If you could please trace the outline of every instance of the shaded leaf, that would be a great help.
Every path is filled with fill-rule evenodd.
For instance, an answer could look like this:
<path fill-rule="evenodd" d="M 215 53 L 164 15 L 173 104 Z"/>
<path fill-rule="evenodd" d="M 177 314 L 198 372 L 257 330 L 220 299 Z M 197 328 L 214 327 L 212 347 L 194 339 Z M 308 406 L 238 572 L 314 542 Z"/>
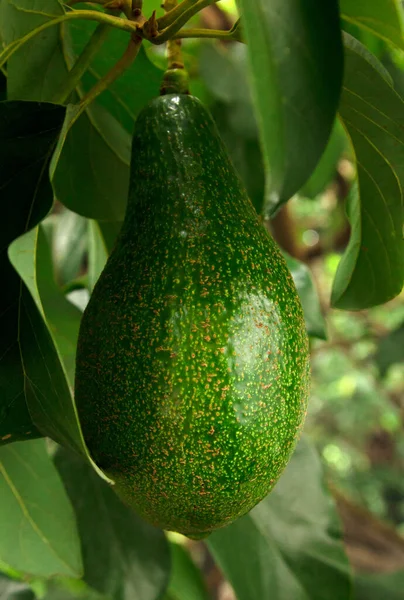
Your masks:
<path fill-rule="evenodd" d="M 167 598 L 170 600 L 208 600 L 209 596 L 206 587 L 202 574 L 193 562 L 185 547 L 178 543 L 170 542 L 171 568 L 171 573 L 169 585 L 167 591 Z"/>
<path fill-rule="evenodd" d="M 111 488 L 96 475 L 88 465 L 77 456 L 73 455 L 66 450 L 61 450 L 56 457 L 56 464 L 76 512 L 82 546 L 85 573 L 84 579 L 93 588 L 118 600 L 156 600 L 166 588 L 168 582 L 170 561 L 168 546 L 163 532 L 145 523 L 130 509 L 123 505 Z"/>
<path fill-rule="evenodd" d="M 58 163 L 54 158 L 54 171 L 53 184 L 57 198 L 73 211 L 85 216 L 110 220 L 123 219 L 127 199 L 130 153 L 130 136 L 112 115 L 94 102 L 68 131 L 69 120 L 76 109 L 70 106 L 64 127 L 66 138 L 59 141 Z M 8 69 L 8 86 L 9 98 L 21 100 L 31 100 L 52 101 L 64 81 L 73 62 L 69 35 L 61 35 L 59 27 L 50 27 L 25 45 L 10 58 Z M 14 41 L 40 24 L 50 20 L 57 15 L 63 15 L 63 10 L 58 0 L 38 0 L 33 7 L 31 0 L 5 0 L 0 6 L 0 34 L 4 28 L 7 43 Z"/>
<path fill-rule="evenodd" d="M 46 592 L 44 596 L 41 596 L 41 600 L 112 600 L 110 598 L 100 594 L 95 590 L 91 588 L 82 580 L 78 580 L 63 578 L 60 578 L 46 582 Z"/>
<path fill-rule="evenodd" d="M 70 128 L 70 120 L 75 117 L 76 105 L 69 105 L 65 124 L 53 160 L 52 171 L 52 181 L 56 197 L 69 209 L 85 217 L 111 221 L 124 219 L 128 190 L 131 137 L 111 114 L 94 102 Z"/>
<path fill-rule="evenodd" d="M 97 101 L 117 119 L 130 135 L 133 131 L 134 121 L 141 108 L 154 97 L 158 96 L 163 73 L 148 58 L 144 48 L 142 47 L 132 65 L 104 92 L 100 95 Z M 128 33 L 114 28 L 109 34 L 107 41 L 96 55 L 92 63 L 81 81 L 81 91 L 86 92 L 96 84 L 115 64 L 123 54 L 127 46 L 129 37 Z M 71 48 L 70 65 L 76 56 L 80 55 L 85 46 L 96 27 L 95 23 L 83 20 L 66 24 L 70 39 L 69 48 Z"/>
<path fill-rule="evenodd" d="M 98 223 L 105 245 L 107 249 L 108 255 L 110 254 L 114 246 L 117 237 L 120 231 L 122 226 L 122 222 L 110 222 L 102 221 Z"/>
<path fill-rule="evenodd" d="M 203 45 L 200 58 L 200 70 L 206 86 L 217 102 L 211 103 L 210 109 L 218 127 L 221 137 L 226 145 L 231 159 L 247 190 L 248 194 L 258 213 L 262 212 L 265 193 L 265 173 L 262 153 L 258 136 L 258 130 L 255 119 L 250 91 L 247 78 L 248 70 L 246 50 L 245 46 L 237 45 L 226 50 L 211 44 Z"/>
<path fill-rule="evenodd" d="M 303 308 L 306 327 L 309 336 L 325 340 L 327 339 L 326 324 L 321 308 L 316 288 L 309 269 L 305 264 L 283 252 L 287 265 L 291 273 L 301 301 Z"/>
<path fill-rule="evenodd" d="M 63 108 L 46 104 L 15 102 L 1 102 L 0 107 L 0 186 L 2 191 L 3 217 L 0 223 L 0 275 L 3 286 L 0 301 L 0 321 L 2 334 L 0 338 L 0 441 L 7 442 L 39 436 L 39 431 L 34 427 L 26 405 L 23 370 L 18 342 L 19 328 L 19 308 L 20 280 L 10 263 L 7 254 L 8 245 L 16 238 L 39 222 L 48 212 L 52 203 L 52 194 L 47 173 L 51 152 L 61 128 L 65 112 Z"/>
<path fill-rule="evenodd" d="M 344 20 L 367 30 L 386 41 L 404 49 L 404 40 L 402 24 L 402 17 L 400 13 L 401 9 L 399 0 L 340 0 L 340 5 L 341 15 Z"/>
<path fill-rule="evenodd" d="M 403 204 L 404 166 L 404 103 L 392 87 L 387 73 L 379 62 L 357 41 L 345 33 L 345 70 L 344 89 L 340 106 L 340 114 L 351 140 L 357 163 L 357 182 L 351 192 L 348 202 L 348 215 L 352 228 L 350 241 L 338 268 L 332 291 L 332 306 L 348 310 L 362 309 L 386 302 L 397 295 L 402 289 L 404 279 Z"/>
<path fill-rule="evenodd" d="M 325 490 L 319 458 L 307 441 L 301 440 L 290 462 L 273 491 L 256 508 L 233 524 L 212 534 L 206 541 L 217 562 L 233 586 L 239 600 L 265 599 L 278 600 L 323 600 L 332 596 L 332 600 L 349 600 L 351 587 L 348 561 L 345 555 L 335 509 L 329 495 Z"/>
<path fill-rule="evenodd" d="M 404 363 L 404 322 L 401 326 L 391 332 L 387 335 L 380 339 L 377 352 L 375 358 L 377 364 L 380 370 L 381 375 L 385 376 L 390 366 L 399 363 Z"/>
<path fill-rule="evenodd" d="M 339 120 L 336 121 L 326 148 L 315 170 L 309 179 L 300 191 L 300 194 L 310 198 L 314 198 L 323 192 L 328 185 L 332 182 L 336 175 L 339 161 L 344 151 L 347 147 L 346 133 Z"/>
<path fill-rule="evenodd" d="M 89 456 L 82 434 L 72 393 L 74 363 L 79 323 L 81 313 L 64 298 L 54 284 L 46 275 L 47 266 L 51 268 L 49 250 L 46 257 L 46 237 L 35 229 L 14 241 L 9 248 L 9 255 L 13 265 L 25 284 L 21 281 L 17 300 L 18 312 L 18 342 L 23 368 L 25 398 L 33 421 L 43 434 L 85 456 L 101 477 L 105 477 Z M 49 312 L 52 320 L 48 322 L 45 306 Z M 66 353 L 66 365 L 61 354 L 62 351 Z M 41 255 L 41 267 L 36 263 Z M 41 290 L 44 294 L 45 305 L 42 300 Z M 70 374 L 66 370 L 66 366 L 70 367 Z M 67 323 L 60 324 L 65 318 Z M 42 274 L 36 278 L 38 272 Z"/>
<path fill-rule="evenodd" d="M 50 330 L 53 340 L 62 359 L 69 381 L 71 388 L 73 388 L 75 363 L 75 357 L 78 334 L 81 317 L 81 312 L 68 301 L 54 281 L 53 266 L 50 248 L 41 226 L 29 232 L 12 243 L 9 249 L 9 255 L 11 262 L 29 289 L 40 312 L 42 311 Z"/>
<path fill-rule="evenodd" d="M 343 66 L 343 57 L 337 0 L 319 3 L 315 0 L 288 0 L 272 0 L 237 0 L 248 45 L 255 102 L 268 171 L 266 212 L 268 216 L 284 202 L 299 190 L 312 173 L 326 146 L 334 121 L 340 94 Z"/>
<path fill-rule="evenodd" d="M 99 226 L 97 222 L 91 219 L 88 224 L 88 244 L 89 248 L 88 259 L 88 288 L 91 293 L 106 263 L 108 256 L 108 250 Z"/>
<path fill-rule="evenodd" d="M 57 574 L 75 577 L 80 576 L 82 569 L 79 540 L 73 511 L 57 472 L 46 450 L 45 442 L 41 440 L 16 443 L 0 449 L 0 496 L 1 500 L 0 527 L 2 534 L 0 538 L 0 559 L 19 571 L 40 577 L 49 577 Z"/>
<path fill-rule="evenodd" d="M 354 595 L 355 600 L 402 600 L 404 585 L 404 571 L 398 571 L 390 573 L 370 574 L 357 576 L 354 581 L 355 597 Z"/>
<path fill-rule="evenodd" d="M 62 53 L 62 43 L 58 27 L 51 27 L 38 36 L 28 42 L 8 60 L 8 99 L 13 100 L 21 100 L 50 101 L 61 85 L 67 74 L 66 68 Z M 60 3 L 56 0 L 36 0 L 34 4 L 29 0 L 2 0 L 0 4 L 0 33 L 6 45 L 22 37 L 31 30 L 56 17 L 63 15 L 64 11 Z"/>

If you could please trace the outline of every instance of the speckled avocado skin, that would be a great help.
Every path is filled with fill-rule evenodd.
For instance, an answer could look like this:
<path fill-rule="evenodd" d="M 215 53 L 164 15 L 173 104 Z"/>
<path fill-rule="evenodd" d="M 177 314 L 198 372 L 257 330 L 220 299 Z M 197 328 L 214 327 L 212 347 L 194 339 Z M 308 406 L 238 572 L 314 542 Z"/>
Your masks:
<path fill-rule="evenodd" d="M 155 99 L 138 115 L 133 141 L 130 190 L 126 217 L 120 237 L 96 286 L 82 320 L 77 356 L 76 400 L 84 435 L 94 459 L 116 482 L 115 491 L 144 518 L 156 526 L 198 538 L 228 524 L 251 509 L 271 490 L 291 455 L 306 410 L 309 382 L 308 344 L 301 306 L 290 274 L 272 238 L 261 223 L 233 167 L 209 113 L 195 97 L 170 95 Z"/>

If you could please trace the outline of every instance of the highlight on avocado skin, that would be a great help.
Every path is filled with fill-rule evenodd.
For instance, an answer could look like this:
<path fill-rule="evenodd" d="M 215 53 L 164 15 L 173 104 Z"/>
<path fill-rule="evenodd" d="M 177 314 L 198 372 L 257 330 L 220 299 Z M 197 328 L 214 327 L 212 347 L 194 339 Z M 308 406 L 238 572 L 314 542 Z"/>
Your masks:
<path fill-rule="evenodd" d="M 193 96 L 171 94 L 154 99 L 138 116 L 133 139 L 130 190 L 126 216 L 120 236 L 93 293 L 82 320 L 77 356 L 76 400 L 85 439 L 96 462 L 116 483 L 114 490 L 145 519 L 156 526 L 198 538 L 227 525 L 253 508 L 272 488 L 290 458 L 305 415 L 309 384 L 308 342 L 301 305 L 290 273 L 275 243 L 261 223 L 233 167 L 208 111 Z"/>

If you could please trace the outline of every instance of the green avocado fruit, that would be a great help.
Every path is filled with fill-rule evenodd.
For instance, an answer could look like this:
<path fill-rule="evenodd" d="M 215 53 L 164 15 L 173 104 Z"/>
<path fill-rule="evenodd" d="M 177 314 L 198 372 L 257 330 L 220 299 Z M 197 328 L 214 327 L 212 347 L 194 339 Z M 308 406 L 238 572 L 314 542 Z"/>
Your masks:
<path fill-rule="evenodd" d="M 301 305 L 291 275 L 276 245 L 258 217 L 234 169 L 211 116 L 198 99 L 188 95 L 171 94 L 156 98 L 137 117 L 133 140 L 129 199 L 123 227 L 82 318 L 78 347 L 75 391 L 78 411 L 86 443 L 97 464 L 115 481 L 118 495 L 149 523 L 199 539 L 250 511 L 271 490 L 291 456 L 305 414 L 309 387 L 309 365 L 308 342 Z"/>

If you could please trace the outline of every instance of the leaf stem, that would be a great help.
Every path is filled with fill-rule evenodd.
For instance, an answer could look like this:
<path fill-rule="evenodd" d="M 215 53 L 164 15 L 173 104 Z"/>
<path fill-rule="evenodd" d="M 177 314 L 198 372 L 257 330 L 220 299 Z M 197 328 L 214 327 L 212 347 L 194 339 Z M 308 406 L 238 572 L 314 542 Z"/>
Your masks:
<path fill-rule="evenodd" d="M 176 8 L 178 8 L 190 2 L 193 3 L 185 10 L 169 25 L 161 31 L 161 21 L 157 20 L 158 28 L 161 33 L 149 40 L 154 44 L 161 44 L 173 38 L 181 28 L 184 25 L 196 14 L 201 10 L 218 0 L 214 0 L 192 0 L 183 0 L 185 1 Z M 176 12 L 176 9 L 175 9 L 166 14 L 169 15 Z"/>
<path fill-rule="evenodd" d="M 158 25 L 160 32 L 166 28 L 170 25 L 174 23 L 180 17 L 185 13 L 187 13 L 192 10 L 194 12 L 189 16 L 192 16 L 207 6 L 214 3 L 220 0 L 184 0 L 180 4 L 168 12 L 157 20 Z"/>
<path fill-rule="evenodd" d="M 175 40 L 171 39 L 167 41 L 167 51 L 168 69 L 184 68 L 181 47 L 181 40 Z M 164 8 L 167 13 L 175 9 L 178 3 L 178 0 L 164 0 Z"/>
<path fill-rule="evenodd" d="M 23 37 L 16 40 L 7 46 L 0 54 L 0 68 L 4 65 L 7 60 L 23 45 L 38 34 L 50 27 L 69 20 L 83 19 L 96 21 L 100 23 L 104 23 L 118 28 L 136 35 L 138 29 L 138 25 L 128 20 L 117 17 L 93 10 L 78 10 L 69 12 L 59 17 L 48 21 L 30 32 Z"/>
<path fill-rule="evenodd" d="M 143 40 L 138 36 L 132 36 L 124 53 L 118 61 L 103 78 L 99 80 L 97 84 L 86 94 L 82 98 L 78 106 L 78 110 L 71 122 L 70 126 L 75 122 L 85 109 L 123 73 L 133 62 L 137 56 Z"/>
<path fill-rule="evenodd" d="M 96 55 L 102 46 L 111 30 L 111 26 L 104 23 L 99 23 L 97 27 L 87 43 L 85 47 L 73 66 L 68 75 L 61 90 L 56 94 L 52 101 L 56 104 L 62 104 L 66 102 L 71 94 L 76 88 L 84 74 L 87 70 Z"/>
<path fill-rule="evenodd" d="M 217 39 L 231 41 L 237 41 L 245 44 L 245 40 L 243 38 L 241 29 L 238 27 L 232 29 L 228 31 L 221 30 L 199 29 L 187 29 L 181 30 L 172 36 L 171 40 L 177 40 L 190 38 L 211 39 Z"/>

